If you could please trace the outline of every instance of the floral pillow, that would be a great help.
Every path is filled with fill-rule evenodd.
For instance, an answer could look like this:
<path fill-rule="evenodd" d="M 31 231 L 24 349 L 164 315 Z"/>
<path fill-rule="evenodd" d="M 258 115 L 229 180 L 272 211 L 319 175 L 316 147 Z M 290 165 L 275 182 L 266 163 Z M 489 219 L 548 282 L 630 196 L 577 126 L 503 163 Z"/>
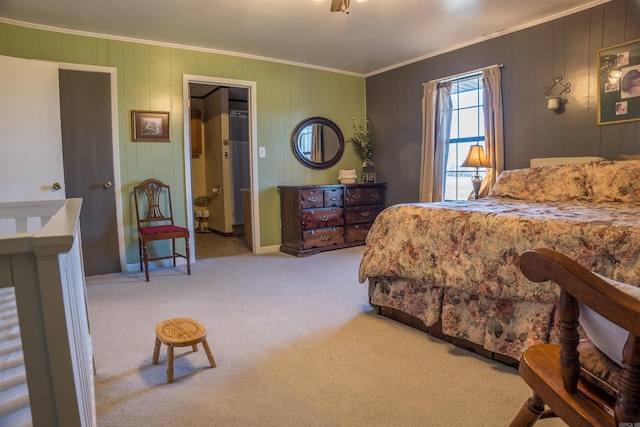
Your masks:
<path fill-rule="evenodd" d="M 585 183 L 584 164 L 571 164 L 569 165 L 557 165 L 523 169 L 507 170 L 502 172 L 489 195 L 493 197 L 503 197 L 540 202 L 551 201 L 566 201 L 587 198 L 587 188 Z"/>
<path fill-rule="evenodd" d="M 586 165 L 586 184 L 594 202 L 640 202 L 640 160 L 627 160 L 623 161 L 612 161 L 596 162 Z"/>

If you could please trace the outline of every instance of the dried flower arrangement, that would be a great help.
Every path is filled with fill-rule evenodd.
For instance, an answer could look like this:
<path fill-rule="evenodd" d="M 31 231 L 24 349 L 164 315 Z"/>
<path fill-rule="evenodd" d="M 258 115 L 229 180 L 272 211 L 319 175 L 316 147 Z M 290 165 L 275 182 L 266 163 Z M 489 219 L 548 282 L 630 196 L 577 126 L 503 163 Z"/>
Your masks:
<path fill-rule="evenodd" d="M 352 115 L 353 137 L 346 142 L 352 143 L 353 147 L 357 154 L 363 162 L 371 161 L 374 152 L 373 141 L 374 138 L 373 127 L 370 121 L 365 117 L 361 118 L 360 123 L 357 127 L 355 121 Z"/>

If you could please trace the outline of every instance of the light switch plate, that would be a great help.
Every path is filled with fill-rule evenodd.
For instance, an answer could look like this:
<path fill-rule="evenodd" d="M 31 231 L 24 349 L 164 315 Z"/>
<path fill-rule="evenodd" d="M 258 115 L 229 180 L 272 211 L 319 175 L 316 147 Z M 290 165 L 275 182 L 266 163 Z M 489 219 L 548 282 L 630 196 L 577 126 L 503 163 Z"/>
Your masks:
<path fill-rule="evenodd" d="M 266 156 L 266 147 L 262 146 L 261 146 L 257 148 L 259 148 L 259 157 L 261 158 L 265 158 Z"/>

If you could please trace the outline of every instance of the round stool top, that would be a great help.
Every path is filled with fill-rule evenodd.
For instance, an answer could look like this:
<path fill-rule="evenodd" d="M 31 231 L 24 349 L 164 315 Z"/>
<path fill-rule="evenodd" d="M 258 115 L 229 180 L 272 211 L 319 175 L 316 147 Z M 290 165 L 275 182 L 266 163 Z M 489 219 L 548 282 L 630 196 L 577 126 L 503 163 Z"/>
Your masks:
<path fill-rule="evenodd" d="M 189 346 L 201 342 L 206 336 L 206 330 L 198 321 L 188 318 L 176 318 L 172 319 L 166 320 L 156 325 L 156 335 L 160 341 L 167 345 L 171 345 L 175 347 Z"/>

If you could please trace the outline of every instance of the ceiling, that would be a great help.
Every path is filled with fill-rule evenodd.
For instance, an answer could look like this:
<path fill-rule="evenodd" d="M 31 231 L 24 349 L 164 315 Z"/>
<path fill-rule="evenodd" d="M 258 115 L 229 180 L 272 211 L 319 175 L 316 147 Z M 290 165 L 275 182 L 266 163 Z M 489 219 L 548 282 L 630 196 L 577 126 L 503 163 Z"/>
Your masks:
<path fill-rule="evenodd" d="M 609 0 L 369 0 L 362 2 L 351 0 L 350 13 L 330 12 L 330 0 L 0 0 L 0 22 L 15 23 L 15 21 L 115 38 L 143 40 L 170 45 L 190 46 L 220 52 L 310 66 L 366 76 L 402 65 L 605 3 Z"/>

